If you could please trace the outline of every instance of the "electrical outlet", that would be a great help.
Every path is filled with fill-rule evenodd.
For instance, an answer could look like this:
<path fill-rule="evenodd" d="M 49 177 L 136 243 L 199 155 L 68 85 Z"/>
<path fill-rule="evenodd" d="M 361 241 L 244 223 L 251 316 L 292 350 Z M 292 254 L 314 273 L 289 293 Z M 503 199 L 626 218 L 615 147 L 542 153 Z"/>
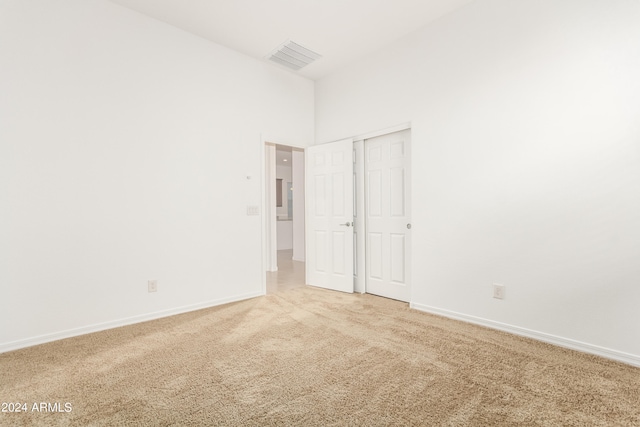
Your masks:
<path fill-rule="evenodd" d="M 500 299 L 504 299 L 505 295 L 505 286 L 500 284 L 495 284 L 494 282 L 493 287 L 493 298 Z"/>
<path fill-rule="evenodd" d="M 148 283 L 148 293 L 157 292 L 157 281 L 155 280 L 149 280 Z"/>

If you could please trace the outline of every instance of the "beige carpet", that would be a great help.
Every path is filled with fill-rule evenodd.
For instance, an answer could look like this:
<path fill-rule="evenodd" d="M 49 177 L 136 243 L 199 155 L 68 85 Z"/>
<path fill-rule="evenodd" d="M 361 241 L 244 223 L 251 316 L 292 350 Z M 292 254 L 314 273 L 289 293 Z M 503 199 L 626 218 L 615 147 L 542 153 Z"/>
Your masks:
<path fill-rule="evenodd" d="M 491 330 L 411 310 L 405 304 L 368 295 L 349 295 L 307 287 L 146 323 L 83 336 L 0 355 L 0 401 L 27 402 L 30 409 L 25 413 L 0 413 L 0 425 L 152 426 L 156 425 L 309 426 L 354 425 L 499 426 L 640 426 L 640 369 Z M 71 412 L 40 413 L 32 410 L 33 402 L 71 404 Z"/>

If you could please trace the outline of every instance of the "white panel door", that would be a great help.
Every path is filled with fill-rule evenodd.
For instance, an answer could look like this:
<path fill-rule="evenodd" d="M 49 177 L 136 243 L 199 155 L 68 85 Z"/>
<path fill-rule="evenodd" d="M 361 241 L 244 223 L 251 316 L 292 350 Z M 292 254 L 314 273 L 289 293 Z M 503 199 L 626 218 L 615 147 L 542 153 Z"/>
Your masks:
<path fill-rule="evenodd" d="M 410 249 L 411 245 L 410 196 L 410 130 L 398 132 L 365 140 L 365 186 L 366 220 L 366 292 L 403 301 L 410 301 Z"/>
<path fill-rule="evenodd" d="M 353 140 L 347 140 L 315 146 L 306 149 L 305 187 L 307 204 L 306 209 L 306 283 L 311 285 L 346 292 L 353 292 L 354 281 L 353 274 Z"/>

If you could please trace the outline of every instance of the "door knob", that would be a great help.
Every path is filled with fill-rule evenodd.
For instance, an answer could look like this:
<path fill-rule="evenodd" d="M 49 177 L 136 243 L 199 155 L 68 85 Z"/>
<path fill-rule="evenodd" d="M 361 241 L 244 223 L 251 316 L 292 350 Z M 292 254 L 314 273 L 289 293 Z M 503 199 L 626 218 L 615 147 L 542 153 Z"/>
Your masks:
<path fill-rule="evenodd" d="M 409 222 L 407 225 L 407 229 L 411 229 L 412 226 Z"/>
<path fill-rule="evenodd" d="M 350 227 L 351 225 L 351 224 L 348 220 L 347 222 L 343 224 L 339 224 L 342 226 Z"/>

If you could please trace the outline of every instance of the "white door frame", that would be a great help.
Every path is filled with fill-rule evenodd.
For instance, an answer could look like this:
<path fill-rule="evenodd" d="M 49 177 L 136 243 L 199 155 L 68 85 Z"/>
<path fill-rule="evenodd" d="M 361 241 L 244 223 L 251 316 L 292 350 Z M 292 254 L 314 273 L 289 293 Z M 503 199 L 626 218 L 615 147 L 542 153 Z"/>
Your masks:
<path fill-rule="evenodd" d="M 354 141 L 363 140 L 398 132 L 409 129 L 411 129 L 411 122 L 407 122 L 398 125 L 378 130 L 358 135 L 354 137 Z"/>
<path fill-rule="evenodd" d="M 354 292 L 362 294 L 366 292 L 366 276 L 365 272 L 366 262 L 366 245 L 365 198 L 364 191 L 365 187 L 364 176 L 365 172 L 364 139 L 354 140 L 354 218 L 354 286 Z"/>
<path fill-rule="evenodd" d="M 274 272 L 278 270 L 277 261 L 277 229 L 276 204 L 275 200 L 276 196 L 276 145 L 267 141 L 264 145 L 265 167 L 265 171 L 264 175 L 265 183 L 263 187 L 265 194 L 264 207 L 262 211 L 264 212 L 265 236 L 265 257 L 266 271 L 270 272 Z"/>

